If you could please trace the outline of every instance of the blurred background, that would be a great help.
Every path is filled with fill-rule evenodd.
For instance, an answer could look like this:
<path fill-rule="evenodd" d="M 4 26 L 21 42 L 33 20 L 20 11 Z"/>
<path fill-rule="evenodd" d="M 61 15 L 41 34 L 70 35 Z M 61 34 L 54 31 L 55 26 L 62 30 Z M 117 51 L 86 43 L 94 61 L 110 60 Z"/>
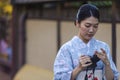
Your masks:
<path fill-rule="evenodd" d="M 119 55 L 120 49 L 120 35 L 120 4 L 119 6 L 120 1 L 118 0 L 103 0 L 105 1 L 99 0 L 68 0 L 0 0 L 0 80 L 52 80 L 53 78 L 53 66 L 54 60 L 58 50 L 62 44 L 69 40 L 75 35 L 77 34 L 77 28 L 75 28 L 74 23 L 74 22 L 76 15 L 78 9 L 82 4 L 89 3 L 96 5 L 100 10 L 100 20 L 99 29 L 95 37 L 96 38 L 105 42 L 108 43 L 111 49 L 111 54 L 116 65 L 119 71 L 120 69 L 120 63 L 119 65 L 120 57 L 119 59 L 120 53 Z"/>

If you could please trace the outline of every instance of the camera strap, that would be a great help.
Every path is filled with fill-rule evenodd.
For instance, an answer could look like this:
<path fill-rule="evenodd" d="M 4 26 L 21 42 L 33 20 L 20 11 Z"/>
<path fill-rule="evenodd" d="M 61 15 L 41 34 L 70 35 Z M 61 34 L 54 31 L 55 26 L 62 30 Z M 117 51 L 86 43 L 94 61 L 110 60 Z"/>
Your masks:
<path fill-rule="evenodd" d="M 87 67 L 86 71 L 85 80 L 88 80 L 88 74 L 87 76 L 88 69 Z"/>

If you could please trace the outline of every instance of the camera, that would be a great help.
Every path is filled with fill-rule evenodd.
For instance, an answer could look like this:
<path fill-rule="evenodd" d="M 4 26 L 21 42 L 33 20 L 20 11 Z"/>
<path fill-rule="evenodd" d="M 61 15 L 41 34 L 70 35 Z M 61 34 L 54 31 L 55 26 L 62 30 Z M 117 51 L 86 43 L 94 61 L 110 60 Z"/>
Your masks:
<path fill-rule="evenodd" d="M 89 68 L 94 68 L 98 65 L 96 64 L 100 59 L 96 56 L 98 55 L 93 55 L 93 57 L 90 57 L 90 58 L 92 62 L 92 64 L 87 67 Z M 87 64 L 87 63 L 86 62 L 86 64 Z"/>

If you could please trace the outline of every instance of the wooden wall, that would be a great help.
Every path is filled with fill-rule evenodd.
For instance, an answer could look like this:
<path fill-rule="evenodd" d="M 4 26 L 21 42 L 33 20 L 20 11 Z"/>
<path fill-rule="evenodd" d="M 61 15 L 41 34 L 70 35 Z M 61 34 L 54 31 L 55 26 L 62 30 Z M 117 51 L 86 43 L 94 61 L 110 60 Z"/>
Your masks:
<path fill-rule="evenodd" d="M 26 50 L 27 48 L 26 52 L 27 50 L 26 61 L 27 61 L 26 63 L 38 66 L 52 70 L 53 70 L 53 65 L 55 57 L 57 53 L 57 22 L 53 20 L 54 21 L 50 20 L 46 20 L 32 19 L 28 19 L 26 24 L 27 24 L 26 30 L 27 36 L 27 43 Z M 65 43 L 66 41 L 70 40 L 73 36 L 77 34 L 78 29 L 75 27 L 73 22 L 71 21 L 61 21 L 60 25 L 61 25 L 60 31 L 62 32 L 60 32 L 61 38 L 61 45 Z M 105 41 L 110 47 L 110 49 L 112 45 L 111 38 L 111 24 L 109 23 L 100 23 L 99 26 L 98 32 L 96 33 L 95 38 L 99 39 L 100 40 Z M 120 38 L 118 35 L 120 35 L 120 32 L 117 31 L 117 43 L 118 44 L 119 44 Z M 117 46 L 117 54 L 118 54 L 120 46 L 118 45 Z M 120 28 L 120 27 L 117 27 L 117 30 L 119 30 Z M 117 61 L 119 60 L 118 55 L 117 57 Z M 119 65 L 116 66 L 120 67 Z M 118 26 L 120 26 L 119 24 Z M 120 71 L 120 68 L 119 69 Z"/>

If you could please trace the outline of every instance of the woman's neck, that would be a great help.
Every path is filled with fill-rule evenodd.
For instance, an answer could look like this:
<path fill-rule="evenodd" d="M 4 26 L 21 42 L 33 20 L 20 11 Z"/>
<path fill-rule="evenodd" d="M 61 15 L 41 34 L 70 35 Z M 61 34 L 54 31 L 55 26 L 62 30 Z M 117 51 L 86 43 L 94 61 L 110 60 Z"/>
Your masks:
<path fill-rule="evenodd" d="M 85 39 L 80 35 L 78 33 L 78 37 L 86 44 L 90 41 Z"/>

